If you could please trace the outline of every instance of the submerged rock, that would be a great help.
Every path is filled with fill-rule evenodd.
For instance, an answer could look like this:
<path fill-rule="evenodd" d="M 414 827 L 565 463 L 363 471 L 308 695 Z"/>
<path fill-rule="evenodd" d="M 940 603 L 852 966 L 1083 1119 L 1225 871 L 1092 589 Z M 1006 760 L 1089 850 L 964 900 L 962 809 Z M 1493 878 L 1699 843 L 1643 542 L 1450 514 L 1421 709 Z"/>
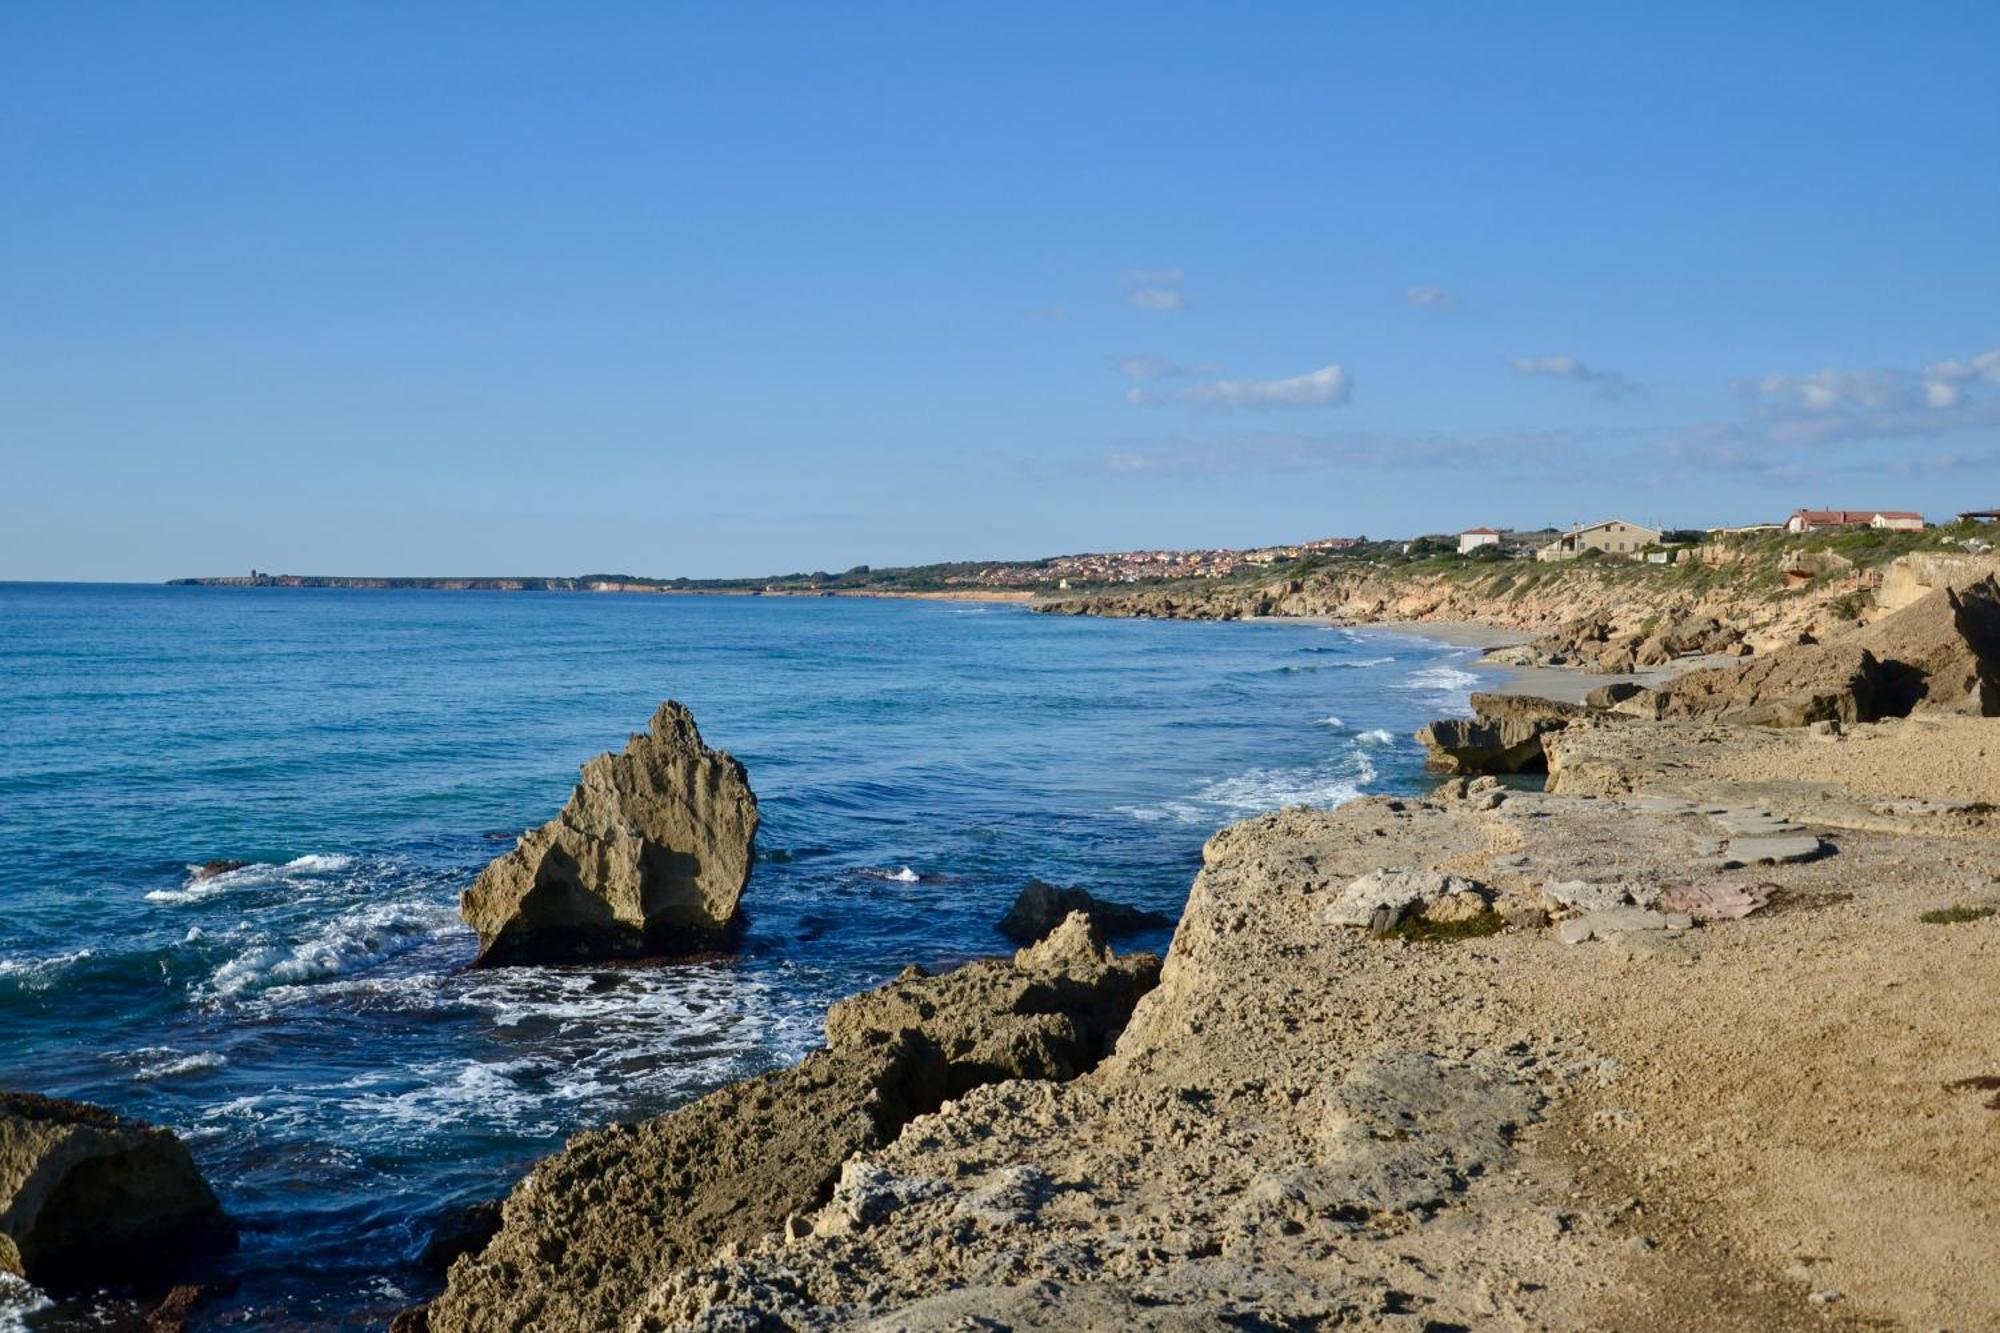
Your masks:
<path fill-rule="evenodd" d="M 1005 936 L 1025 945 L 1044 938 L 1072 913 L 1082 913 L 1108 936 L 1173 925 L 1169 917 L 1097 897 L 1082 889 L 1056 886 L 1031 878 L 997 926 Z"/>
<path fill-rule="evenodd" d="M 973 1086 L 1002 1079 L 1068 1079 L 1093 1067 L 1128 1021 L 1134 1003 L 1157 982 L 1160 960 L 1147 954 L 1115 959 L 1087 920 L 1078 914 L 1015 960 L 978 961 L 941 976 L 911 975 L 832 1007 L 826 1021 L 827 1045 L 797 1065 L 726 1087 L 668 1116 L 577 1136 L 523 1180 L 503 1204 L 501 1230 L 484 1248 L 453 1263 L 446 1291 L 425 1310 L 404 1315 L 400 1327 L 442 1333 L 496 1328 L 623 1329 L 664 1277 L 725 1247 L 779 1231 L 839 1195 L 858 1228 L 893 1210 L 912 1188 L 849 1159 L 893 1141 L 906 1124 Z"/>
<path fill-rule="evenodd" d="M 96 1106 L 26 1093 L 0 1093 L 0 1267 L 41 1286 L 63 1289 L 164 1281 L 182 1264 L 234 1244 L 235 1231 L 180 1140 L 170 1130 L 119 1116 Z"/>
<path fill-rule="evenodd" d="M 203 862 L 195 867 L 190 876 L 190 881 L 196 883 L 202 882 L 249 867 L 252 863 L 248 861 L 232 859 L 216 859 Z"/>
<path fill-rule="evenodd" d="M 759 809 L 740 762 L 703 744 L 690 711 L 670 699 L 654 715 L 648 733 L 634 735 L 623 752 L 602 754 L 587 763 L 565 808 L 554 820 L 524 835 L 514 849 L 488 865 L 461 899 L 460 913 L 479 935 L 481 966 L 678 954 L 724 943 L 750 872 Z"/>

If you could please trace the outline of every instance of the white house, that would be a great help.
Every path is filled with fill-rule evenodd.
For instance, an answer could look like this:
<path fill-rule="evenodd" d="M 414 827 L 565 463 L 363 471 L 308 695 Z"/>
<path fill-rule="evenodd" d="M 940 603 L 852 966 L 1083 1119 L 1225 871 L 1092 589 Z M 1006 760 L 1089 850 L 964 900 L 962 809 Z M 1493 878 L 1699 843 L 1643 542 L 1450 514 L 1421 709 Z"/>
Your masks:
<path fill-rule="evenodd" d="M 1792 514 L 1785 525 L 1787 531 L 1796 534 L 1830 528 L 1865 527 L 1881 530 L 1922 531 L 1926 522 L 1920 513 L 1909 511 L 1860 511 L 1799 509 Z"/>
<path fill-rule="evenodd" d="M 1572 529 L 1537 551 L 1536 560 L 1545 562 L 1575 559 L 1587 551 L 1597 551 L 1607 555 L 1632 558 L 1644 547 L 1660 544 L 1662 531 L 1619 520 L 1607 520 L 1601 522 Z"/>
<path fill-rule="evenodd" d="M 1486 527 L 1478 527 L 1461 532 L 1458 537 L 1458 552 L 1463 555 L 1485 546 L 1497 546 L 1501 540 L 1501 533 L 1497 530 Z"/>

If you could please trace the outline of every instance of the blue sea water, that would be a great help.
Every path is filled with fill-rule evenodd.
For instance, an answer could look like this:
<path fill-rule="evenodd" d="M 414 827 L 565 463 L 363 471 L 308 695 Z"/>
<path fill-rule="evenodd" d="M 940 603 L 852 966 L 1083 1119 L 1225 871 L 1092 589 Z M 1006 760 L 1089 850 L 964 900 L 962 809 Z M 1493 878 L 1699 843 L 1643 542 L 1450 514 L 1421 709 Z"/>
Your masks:
<path fill-rule="evenodd" d="M 720 1084 L 794 1059 L 814 1043 L 827 1003 L 890 977 L 906 963 L 943 964 L 1008 948 L 993 924 L 1030 875 L 1176 914 L 1214 827 L 1264 810 L 1421 786 L 1421 753 L 1408 734 L 1429 717 L 1462 709 L 1477 676 L 1468 651 L 1391 633 L 1279 624 L 1194 624 L 1039 616 L 1013 606 L 897 601 L 0 584 L 0 1086 L 82 1098 L 176 1128 L 245 1232 L 220 1274 L 239 1283 L 214 1316 L 228 1325 L 309 1329 L 377 1326 L 436 1287 L 416 1260 L 442 1207 L 495 1196 L 573 1130 L 666 1110 Z M 483 864 L 560 807 L 584 758 L 617 746 L 668 696 L 691 706 L 708 741 L 745 761 L 764 816 L 739 956 L 691 965 L 475 971 L 454 898 Z M 19 1286 L 0 1295 L 16 1327 L 103 1327 L 131 1314 L 115 1300 L 49 1302 Z M 250 861 L 250 868 L 196 883 L 189 867 L 212 857 Z"/>

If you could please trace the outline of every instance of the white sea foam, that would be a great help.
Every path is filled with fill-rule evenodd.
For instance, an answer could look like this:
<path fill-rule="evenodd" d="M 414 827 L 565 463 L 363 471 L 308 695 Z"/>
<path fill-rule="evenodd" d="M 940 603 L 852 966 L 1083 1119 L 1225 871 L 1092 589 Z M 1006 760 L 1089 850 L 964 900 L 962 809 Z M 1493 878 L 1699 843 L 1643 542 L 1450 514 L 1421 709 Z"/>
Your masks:
<path fill-rule="evenodd" d="M 1479 683 L 1480 678 L 1475 674 L 1448 663 L 1437 663 L 1411 673 L 1398 687 L 1406 690 L 1457 693 L 1467 690 Z"/>
<path fill-rule="evenodd" d="M 37 1288 L 11 1273 L 0 1273 L 0 1333 L 28 1333 L 31 1317 L 53 1306 L 53 1300 Z"/>
<path fill-rule="evenodd" d="M 1392 743 L 1395 738 L 1393 734 L 1387 730 L 1378 728 L 1360 733 L 1357 739 L 1361 741 L 1379 745 Z"/>
<path fill-rule="evenodd" d="M 150 1047 L 131 1052 L 124 1060 L 140 1064 L 131 1077 L 139 1081 L 149 1081 L 200 1073 L 224 1067 L 228 1062 L 226 1057 L 217 1052 L 200 1052 L 187 1054 L 170 1047 Z"/>
<path fill-rule="evenodd" d="M 874 868 L 865 868 L 855 872 L 862 877 L 890 882 L 912 884 L 922 882 L 926 877 L 906 865 L 893 870 Z"/>
<path fill-rule="evenodd" d="M 297 882 L 301 878 L 339 873 L 353 867 L 354 857 L 344 854 L 308 854 L 281 864 L 258 863 L 198 879 L 200 866 L 187 866 L 188 875 L 181 888 L 153 890 L 143 895 L 147 901 L 176 904 L 193 903 L 237 890 Z"/>
<path fill-rule="evenodd" d="M 1143 822 L 1171 821 L 1199 825 L 1237 819 L 1293 805 L 1332 808 L 1360 795 L 1377 774 L 1365 755 L 1355 752 L 1339 765 L 1292 768 L 1260 768 L 1208 781 L 1188 796 L 1149 806 L 1120 806 L 1120 812 Z"/>
<path fill-rule="evenodd" d="M 1345 727 L 1345 721 L 1337 716 L 1330 716 L 1321 719 L 1320 724 L 1326 726 L 1337 729 Z"/>
<path fill-rule="evenodd" d="M 94 951 L 87 947 L 72 952 L 41 958 L 16 959 L 12 958 L 0 958 L 0 977 L 13 978 L 20 988 L 26 990 L 45 990 L 56 984 L 62 973 L 71 966 L 94 956 Z"/>
<path fill-rule="evenodd" d="M 218 996 L 238 996 L 251 992 L 306 985 L 373 965 L 418 946 L 452 928 L 456 916 L 445 906 L 422 909 L 376 906 L 344 914 L 325 924 L 312 937 L 293 943 L 265 943 L 249 949 L 217 967 L 210 986 Z"/>

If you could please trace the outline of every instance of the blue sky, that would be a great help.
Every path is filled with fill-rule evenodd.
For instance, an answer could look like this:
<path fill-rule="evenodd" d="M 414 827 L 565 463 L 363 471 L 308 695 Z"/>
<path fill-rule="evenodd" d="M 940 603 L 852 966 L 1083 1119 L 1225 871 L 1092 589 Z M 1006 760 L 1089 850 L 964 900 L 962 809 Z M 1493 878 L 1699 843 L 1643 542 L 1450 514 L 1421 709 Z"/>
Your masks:
<path fill-rule="evenodd" d="M 1949 510 L 2000 502 L 2000 5 L 1215 6 L 76 4 L 0 8 L 0 578 L 153 578 L 212 572 L 730 574 L 1157 545 L 1206 545 L 1626 517 L 1675 525 L 1767 519 L 1802 503 Z"/>

